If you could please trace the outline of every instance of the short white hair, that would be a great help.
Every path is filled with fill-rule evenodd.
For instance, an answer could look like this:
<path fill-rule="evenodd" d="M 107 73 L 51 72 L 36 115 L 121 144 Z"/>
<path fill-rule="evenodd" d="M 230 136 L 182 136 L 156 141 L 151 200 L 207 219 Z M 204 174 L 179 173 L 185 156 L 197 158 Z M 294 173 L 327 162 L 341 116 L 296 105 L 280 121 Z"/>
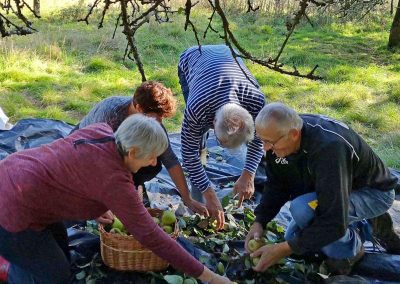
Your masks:
<path fill-rule="evenodd" d="M 239 105 L 234 103 L 228 103 L 219 108 L 216 112 L 215 117 L 215 134 L 219 140 L 227 141 L 224 143 L 224 147 L 231 148 L 235 148 L 254 139 L 254 133 L 255 131 L 253 118 L 248 111 Z"/>
<path fill-rule="evenodd" d="M 140 159 L 147 158 L 152 155 L 160 156 L 167 148 L 169 144 L 168 138 L 164 130 L 158 121 L 154 118 L 146 116 L 142 114 L 133 114 L 126 118 L 118 128 L 115 134 L 116 143 L 123 155 L 126 155 L 134 146 L 137 150 L 136 158 Z"/>
<path fill-rule="evenodd" d="M 264 106 L 262 110 L 259 113 L 256 118 L 255 123 L 257 129 L 266 129 L 271 121 L 275 122 L 278 130 L 283 134 L 287 134 L 291 129 L 301 130 L 303 125 L 303 121 L 295 110 L 282 103 L 277 102 L 273 103 L 270 103 Z"/>

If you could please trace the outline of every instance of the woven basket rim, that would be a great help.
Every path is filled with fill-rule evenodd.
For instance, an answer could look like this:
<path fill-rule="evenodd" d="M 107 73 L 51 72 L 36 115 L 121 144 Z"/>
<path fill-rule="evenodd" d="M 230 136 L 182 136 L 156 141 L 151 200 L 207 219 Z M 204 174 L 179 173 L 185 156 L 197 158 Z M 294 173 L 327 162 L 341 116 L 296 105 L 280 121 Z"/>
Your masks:
<path fill-rule="evenodd" d="M 143 245 L 132 235 L 123 235 L 115 233 L 111 233 L 106 231 L 103 224 L 99 223 L 98 226 L 100 235 L 101 255 L 104 263 L 111 268 L 123 271 L 160 271 L 166 269 L 168 266 L 168 262 L 158 256 L 149 248 Z M 115 257 L 126 260 L 131 258 L 134 254 L 138 259 L 142 258 L 140 265 L 133 263 L 129 263 L 128 265 L 123 261 L 124 265 L 121 265 L 119 261 L 115 261 Z M 176 240 L 179 234 L 179 228 L 178 221 L 175 221 L 174 232 L 168 235 L 173 239 Z M 146 208 L 153 217 L 159 217 L 163 210 L 150 208 Z M 148 263 L 143 260 L 149 257 L 153 260 Z M 158 226 L 162 229 L 161 226 L 157 225 Z"/>

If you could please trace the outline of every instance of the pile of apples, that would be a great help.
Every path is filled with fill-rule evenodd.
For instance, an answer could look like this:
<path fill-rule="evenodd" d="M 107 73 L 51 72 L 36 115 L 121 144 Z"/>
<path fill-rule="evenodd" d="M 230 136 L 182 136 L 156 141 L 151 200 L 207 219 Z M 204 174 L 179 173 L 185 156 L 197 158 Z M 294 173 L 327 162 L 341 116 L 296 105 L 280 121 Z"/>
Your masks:
<path fill-rule="evenodd" d="M 170 234 L 174 232 L 174 226 L 177 220 L 174 211 L 170 210 L 165 210 L 162 214 L 160 219 L 156 217 L 153 217 L 154 222 L 160 226 L 167 234 Z M 114 217 L 114 220 L 111 226 L 110 233 L 114 233 L 123 235 L 127 235 L 129 234 L 122 222 L 116 217 Z"/>
<path fill-rule="evenodd" d="M 167 234 L 169 234 L 173 233 L 174 229 L 174 226 L 177 220 L 175 215 L 174 211 L 170 210 L 163 211 L 163 212 L 160 220 L 159 218 L 155 217 L 153 217 L 154 222 L 160 226 Z"/>

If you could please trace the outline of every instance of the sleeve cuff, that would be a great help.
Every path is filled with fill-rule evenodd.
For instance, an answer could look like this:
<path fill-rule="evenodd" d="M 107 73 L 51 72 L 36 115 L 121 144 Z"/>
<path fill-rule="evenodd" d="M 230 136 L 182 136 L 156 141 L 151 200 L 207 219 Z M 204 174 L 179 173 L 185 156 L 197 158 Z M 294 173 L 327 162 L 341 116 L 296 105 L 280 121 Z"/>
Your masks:
<path fill-rule="evenodd" d="M 301 248 L 298 243 L 299 241 L 298 237 L 296 237 L 292 239 L 287 241 L 288 244 L 292 250 L 294 254 L 300 255 L 305 253 L 304 249 Z"/>
<path fill-rule="evenodd" d="M 260 223 L 265 230 L 265 227 L 268 222 L 265 217 L 261 216 L 256 216 L 255 222 Z"/>
<path fill-rule="evenodd" d="M 198 190 L 202 193 L 204 193 L 210 186 L 211 188 L 211 183 L 209 182 L 206 184 L 198 187 Z"/>
<path fill-rule="evenodd" d="M 258 166 L 254 167 L 246 165 L 245 164 L 244 170 L 246 170 L 252 174 L 255 174 Z"/>

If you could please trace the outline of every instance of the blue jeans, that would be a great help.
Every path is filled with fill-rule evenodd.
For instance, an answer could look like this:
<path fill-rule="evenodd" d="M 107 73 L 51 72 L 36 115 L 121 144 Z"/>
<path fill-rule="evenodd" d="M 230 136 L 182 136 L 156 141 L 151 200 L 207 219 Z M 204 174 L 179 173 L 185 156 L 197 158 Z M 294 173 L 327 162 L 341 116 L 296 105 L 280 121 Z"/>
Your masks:
<path fill-rule="evenodd" d="M 358 232 L 357 228 L 371 227 L 365 219 L 370 219 L 378 216 L 384 213 L 390 208 L 394 201 L 395 194 L 394 190 L 384 192 L 376 189 L 364 188 L 351 193 L 349 197 L 349 226 L 344 236 L 338 240 L 325 246 L 321 250 L 324 254 L 330 258 L 337 259 L 343 259 L 355 256 L 359 252 L 364 241 Z M 289 224 L 285 236 L 286 240 L 292 239 L 303 229 L 310 225 L 315 216 L 314 209 L 309 206 L 310 202 L 317 200 L 317 194 L 314 192 L 299 196 L 292 201 L 289 209 L 293 219 Z M 366 228 L 371 231 L 371 228 Z"/>
<path fill-rule="evenodd" d="M 62 243 L 65 242 L 66 232 L 64 227 L 64 232 L 60 229 L 62 224 L 56 227 L 58 231 L 56 235 L 51 226 L 41 231 L 27 230 L 16 233 L 9 232 L 0 226 L 0 254 L 11 263 L 8 278 L 8 283 L 24 284 L 35 283 L 68 283 L 70 280 L 70 263 Z M 62 236 L 61 241 L 58 234 L 59 232 Z"/>

